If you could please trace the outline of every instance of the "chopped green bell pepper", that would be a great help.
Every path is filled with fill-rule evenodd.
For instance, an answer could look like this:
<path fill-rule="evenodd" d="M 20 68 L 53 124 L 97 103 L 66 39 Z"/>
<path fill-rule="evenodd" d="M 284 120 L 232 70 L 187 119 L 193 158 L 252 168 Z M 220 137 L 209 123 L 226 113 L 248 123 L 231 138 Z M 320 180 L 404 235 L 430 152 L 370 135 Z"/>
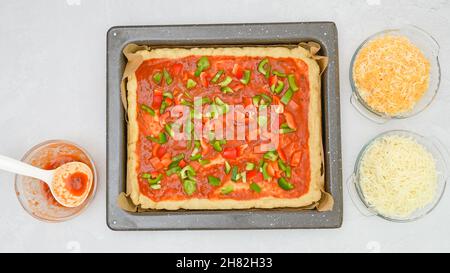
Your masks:
<path fill-rule="evenodd" d="M 148 113 L 152 116 L 155 116 L 155 111 L 151 108 L 148 106 L 144 104 L 142 104 L 141 107 L 142 110 Z"/>
<path fill-rule="evenodd" d="M 212 79 L 211 81 L 212 83 L 216 83 L 222 75 L 224 72 L 224 70 L 219 70 Z"/>
<path fill-rule="evenodd" d="M 292 184 L 287 180 L 284 178 L 282 177 L 278 179 L 278 185 L 283 189 L 288 191 L 293 189 L 294 188 L 293 184 Z"/>
<path fill-rule="evenodd" d="M 155 83 L 160 84 L 162 79 L 162 75 L 163 76 L 161 72 L 156 72 L 153 76 L 152 78 Z"/>
<path fill-rule="evenodd" d="M 207 179 L 208 179 L 208 183 L 214 186 L 219 186 L 221 182 L 222 181 L 218 178 L 213 176 L 208 176 Z"/>
<path fill-rule="evenodd" d="M 266 58 L 259 63 L 258 68 L 257 68 L 259 72 L 265 76 L 265 78 L 269 78 L 270 74 L 270 67 L 269 60 Z"/>
<path fill-rule="evenodd" d="M 197 77 L 199 77 L 202 71 L 203 71 L 209 68 L 210 66 L 210 64 L 208 58 L 206 56 L 202 56 L 198 61 L 197 64 L 197 68 L 194 74 Z"/>
<path fill-rule="evenodd" d="M 164 144 L 168 142 L 167 137 L 165 133 L 163 132 L 161 132 L 157 138 L 155 137 L 148 136 L 147 139 L 152 140 L 150 141 L 160 144 Z"/>
<path fill-rule="evenodd" d="M 265 153 L 263 157 L 265 159 L 272 161 L 274 161 L 278 159 L 278 155 L 276 151 L 269 151 Z"/>
<path fill-rule="evenodd" d="M 184 190 L 187 195 L 192 195 L 196 190 L 196 182 L 195 180 L 187 179 L 185 180 L 183 180 L 183 186 Z"/>
<path fill-rule="evenodd" d="M 292 89 L 289 88 L 285 93 L 280 100 L 283 104 L 287 105 L 290 101 L 292 99 L 293 93 L 294 93 Z"/>
<path fill-rule="evenodd" d="M 296 79 L 294 74 L 289 74 L 288 77 L 288 81 L 290 89 L 295 92 L 296 91 L 299 89 L 297 83 L 296 84 Z"/>
<path fill-rule="evenodd" d="M 194 80 L 190 79 L 188 79 L 186 85 L 187 88 L 190 89 L 194 88 L 197 84 Z"/>
<path fill-rule="evenodd" d="M 245 85 L 246 85 L 250 82 L 251 76 L 251 71 L 249 70 L 245 70 L 242 78 L 240 81 Z"/>
<path fill-rule="evenodd" d="M 165 69 L 163 69 L 163 75 L 167 85 L 170 85 L 173 81 L 173 80 L 171 76 L 167 70 Z"/>
<path fill-rule="evenodd" d="M 261 187 L 257 184 L 253 182 L 253 183 L 250 184 L 250 189 L 258 193 L 262 192 L 261 191 Z"/>
<path fill-rule="evenodd" d="M 227 186 L 221 189 L 221 193 L 225 195 L 229 194 L 229 193 L 233 192 L 233 187 L 230 185 Z"/>

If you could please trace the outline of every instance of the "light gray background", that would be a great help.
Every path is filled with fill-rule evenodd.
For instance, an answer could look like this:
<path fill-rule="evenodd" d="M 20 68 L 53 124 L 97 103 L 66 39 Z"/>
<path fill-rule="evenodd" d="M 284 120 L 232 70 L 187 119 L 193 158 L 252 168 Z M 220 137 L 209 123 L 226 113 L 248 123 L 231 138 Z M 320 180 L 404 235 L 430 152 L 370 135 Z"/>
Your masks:
<path fill-rule="evenodd" d="M 282 251 L 343 251 L 366 252 L 411 251 L 450 251 L 450 193 L 446 193 L 438 207 L 424 219 L 409 224 L 394 224 L 375 217 L 363 217 L 352 203 L 344 186 L 344 222 L 341 229 L 328 230 L 193 231 L 147 232 L 112 232 L 106 225 L 105 175 L 106 167 L 106 32 L 111 26 L 123 25 L 312 21 L 335 21 L 338 27 L 340 52 L 340 79 L 342 122 L 342 141 L 344 180 L 351 174 L 355 159 L 361 147 L 376 134 L 389 129 L 409 129 L 419 133 L 436 135 L 450 148 L 450 98 L 448 94 L 450 86 L 448 73 L 450 66 L 450 2 L 445 0 L 435 1 L 418 0 L 414 1 L 363 0 L 343 1 L 265 1 L 247 0 L 215 1 L 208 0 L 116 1 L 98 0 L 7 1 L 1 0 L 0 8 L 0 154 L 19 158 L 33 145 L 48 139 L 68 139 L 86 148 L 93 156 L 100 174 L 100 186 L 94 201 L 82 215 L 68 222 L 57 224 L 41 223 L 30 216 L 20 207 L 14 192 L 12 174 L 0 172 L 0 251 L 54 251 L 58 252 L 131 251 L 143 252 L 166 251 L 204 252 L 233 251 L 275 252 Z M 377 125 L 359 115 L 349 103 L 350 93 L 348 70 L 351 56 L 361 41 L 374 32 L 406 24 L 415 24 L 427 30 L 437 39 L 441 47 L 440 58 L 443 76 L 439 94 L 430 108 L 418 116 L 402 121 L 393 121 L 383 125 Z"/>

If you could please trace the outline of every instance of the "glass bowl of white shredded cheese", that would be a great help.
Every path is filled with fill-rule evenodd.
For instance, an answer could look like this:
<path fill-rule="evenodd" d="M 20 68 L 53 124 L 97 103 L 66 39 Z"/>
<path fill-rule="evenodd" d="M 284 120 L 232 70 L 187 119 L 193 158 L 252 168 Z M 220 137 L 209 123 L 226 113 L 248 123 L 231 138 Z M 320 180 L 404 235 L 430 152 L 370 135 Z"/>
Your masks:
<path fill-rule="evenodd" d="M 416 26 L 409 25 L 398 28 L 385 30 L 374 34 L 361 43 L 352 57 L 349 74 L 352 89 L 351 104 L 364 116 L 378 123 L 383 123 L 393 119 L 401 119 L 413 116 L 426 109 L 434 99 L 439 88 L 441 75 L 439 60 L 439 44 L 429 33 Z"/>
<path fill-rule="evenodd" d="M 350 195 L 357 208 L 366 216 L 372 216 L 376 215 L 388 220 L 396 222 L 407 222 L 419 219 L 432 211 L 438 204 L 443 194 L 448 177 L 449 155 L 444 145 L 436 137 L 425 137 L 409 131 L 396 130 L 386 132 L 377 136 L 364 146 L 359 155 L 356 162 L 354 172 L 347 182 Z"/>

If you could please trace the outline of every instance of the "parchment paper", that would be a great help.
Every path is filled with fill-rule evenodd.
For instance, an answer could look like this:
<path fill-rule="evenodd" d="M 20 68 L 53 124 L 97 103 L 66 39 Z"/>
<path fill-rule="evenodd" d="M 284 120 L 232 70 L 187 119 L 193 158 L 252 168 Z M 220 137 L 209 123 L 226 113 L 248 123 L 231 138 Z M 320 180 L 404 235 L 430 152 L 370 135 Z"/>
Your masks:
<path fill-rule="evenodd" d="M 123 52 L 128 62 L 125 68 L 121 83 L 121 98 L 123 106 L 127 111 L 127 92 L 126 88 L 129 77 L 131 77 L 143 62 L 142 56 L 135 53 L 141 50 L 150 50 L 150 47 L 145 45 L 128 44 L 124 49 Z M 320 70 L 320 76 L 324 72 L 328 64 L 328 57 L 317 55 L 320 50 L 320 44 L 313 42 L 304 42 L 299 44 L 299 46 L 303 47 L 310 53 L 309 57 L 313 59 L 318 63 Z M 321 189 L 322 195 L 320 200 L 308 206 L 299 208 L 297 209 L 316 209 L 319 211 L 329 211 L 333 209 L 334 201 L 332 195 Z M 133 212 L 139 212 L 148 211 L 150 210 L 145 210 L 134 204 L 126 193 L 122 192 L 117 199 L 117 203 L 119 207 L 126 211 Z M 292 45 L 288 45 L 287 47 L 292 47 Z M 248 45 L 240 45 L 243 47 Z M 218 45 L 217 47 L 224 47 Z M 236 48 L 236 45 L 232 46 Z"/>

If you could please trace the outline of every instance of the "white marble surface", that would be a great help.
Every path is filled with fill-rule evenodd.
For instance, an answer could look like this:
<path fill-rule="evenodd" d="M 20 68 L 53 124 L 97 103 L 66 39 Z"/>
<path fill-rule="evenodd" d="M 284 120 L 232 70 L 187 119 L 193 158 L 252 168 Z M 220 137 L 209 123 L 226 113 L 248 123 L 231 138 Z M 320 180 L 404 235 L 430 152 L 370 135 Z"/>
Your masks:
<path fill-rule="evenodd" d="M 106 103 L 105 68 L 106 30 L 115 25 L 215 23 L 310 21 L 335 21 L 338 27 L 340 52 L 340 81 L 342 116 L 342 141 L 344 180 L 351 174 L 355 158 L 363 144 L 378 133 L 390 129 L 402 128 L 437 136 L 450 148 L 450 99 L 449 93 L 450 43 L 450 1 L 398 1 L 376 0 L 330 1 L 317 0 L 291 1 L 265 1 L 247 0 L 215 1 L 201 0 L 125 1 L 87 0 L 13 1 L 0 1 L 0 153 L 19 158 L 32 146 L 44 140 L 59 138 L 71 140 L 88 149 L 95 159 L 100 175 L 100 186 L 93 204 L 81 216 L 65 223 L 49 224 L 36 221 L 21 208 L 14 193 L 12 174 L 0 172 L 0 251 L 53 251 L 60 252 L 133 251 L 142 252 L 165 251 L 207 252 L 232 251 L 276 252 L 281 251 L 345 251 L 362 252 L 415 251 L 450 251 L 450 194 L 448 190 L 438 207 L 424 219 L 408 224 L 394 224 L 375 217 L 367 218 L 358 213 L 344 188 L 344 220 L 342 228 L 331 230 L 198 231 L 154 232 L 112 232 L 106 225 L 105 189 L 106 129 L 105 121 Z M 348 69 L 351 56 L 359 43 L 369 35 L 382 29 L 409 23 L 415 24 L 429 31 L 439 42 L 441 47 L 440 58 L 443 73 L 440 91 L 432 107 L 414 118 L 377 125 L 360 116 L 349 103 L 350 92 Z"/>

